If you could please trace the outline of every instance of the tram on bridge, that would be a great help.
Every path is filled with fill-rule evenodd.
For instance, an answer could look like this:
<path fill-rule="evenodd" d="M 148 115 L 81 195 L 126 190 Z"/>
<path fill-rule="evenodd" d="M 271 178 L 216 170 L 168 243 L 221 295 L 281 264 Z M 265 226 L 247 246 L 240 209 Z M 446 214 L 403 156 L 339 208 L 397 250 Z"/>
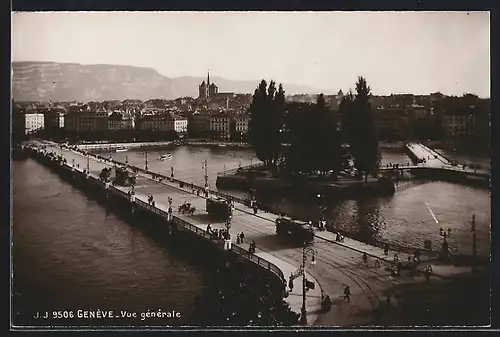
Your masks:
<path fill-rule="evenodd" d="M 282 216 L 277 218 L 275 222 L 276 226 L 276 232 L 278 235 L 290 237 L 297 241 L 301 243 L 312 243 L 314 240 L 314 230 L 312 224 L 307 222 L 290 218 L 291 217 Z"/>
<path fill-rule="evenodd" d="M 229 219 L 232 215 L 232 208 L 230 203 L 228 200 L 221 198 L 206 198 L 206 210 L 208 214 L 216 219 L 225 220 Z"/>

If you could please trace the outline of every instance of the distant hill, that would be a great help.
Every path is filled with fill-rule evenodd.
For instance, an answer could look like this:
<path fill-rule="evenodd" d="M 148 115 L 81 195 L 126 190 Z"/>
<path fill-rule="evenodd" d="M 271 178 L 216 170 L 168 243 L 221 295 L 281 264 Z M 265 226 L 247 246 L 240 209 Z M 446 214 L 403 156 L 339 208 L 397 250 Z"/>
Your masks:
<path fill-rule="evenodd" d="M 147 100 L 153 98 L 173 99 L 179 97 L 189 96 L 198 97 L 198 85 L 205 79 L 201 77 L 189 77 L 169 78 L 150 68 L 101 64 L 103 65 L 86 65 L 71 63 L 39 62 L 12 62 L 13 69 L 12 90 L 14 99 L 18 101 L 79 101 L 83 102 L 94 101 L 134 99 Z M 219 85 L 219 92 L 253 93 L 260 80 L 248 81 L 229 80 L 219 77 L 211 77 L 211 81 Z M 321 90 L 310 87 L 283 83 L 286 94 L 307 93 L 315 94 L 321 92 Z"/>

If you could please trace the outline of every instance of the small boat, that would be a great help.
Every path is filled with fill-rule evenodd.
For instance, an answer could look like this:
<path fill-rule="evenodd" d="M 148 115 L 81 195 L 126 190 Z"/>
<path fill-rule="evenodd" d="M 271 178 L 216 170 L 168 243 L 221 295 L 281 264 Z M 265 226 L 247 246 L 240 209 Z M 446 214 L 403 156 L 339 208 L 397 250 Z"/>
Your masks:
<path fill-rule="evenodd" d="M 128 151 L 128 149 L 123 147 L 120 147 L 116 149 L 116 152 L 124 152 Z"/>
<path fill-rule="evenodd" d="M 159 158 L 159 160 L 168 160 L 172 158 L 172 154 L 170 153 L 162 155 Z"/>

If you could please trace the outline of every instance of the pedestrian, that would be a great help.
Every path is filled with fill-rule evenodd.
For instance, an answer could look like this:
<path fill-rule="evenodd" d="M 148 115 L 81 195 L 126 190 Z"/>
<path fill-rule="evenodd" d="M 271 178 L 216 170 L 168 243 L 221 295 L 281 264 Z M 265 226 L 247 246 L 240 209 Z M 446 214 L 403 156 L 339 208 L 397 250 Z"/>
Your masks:
<path fill-rule="evenodd" d="M 240 236 L 241 235 L 237 234 L 237 244 L 240 244 Z"/>
<path fill-rule="evenodd" d="M 241 243 L 245 242 L 244 241 L 245 236 L 243 232 L 242 233 L 241 231 L 240 236 Z"/>
<path fill-rule="evenodd" d="M 292 275 L 291 273 L 289 280 L 289 285 L 288 283 L 290 290 L 291 293 L 293 290 L 293 280 Z"/>
<path fill-rule="evenodd" d="M 347 300 L 347 302 L 350 302 L 350 289 L 349 285 L 347 285 L 344 290 L 344 300 Z"/>
<path fill-rule="evenodd" d="M 257 214 L 257 207 L 255 206 L 253 207 L 254 215 Z"/>
<path fill-rule="evenodd" d="M 368 257 L 365 251 L 363 254 L 363 260 L 366 265 Z"/>
<path fill-rule="evenodd" d="M 198 189 L 197 189 L 197 194 L 198 198 L 200 194 L 200 190 Z"/>

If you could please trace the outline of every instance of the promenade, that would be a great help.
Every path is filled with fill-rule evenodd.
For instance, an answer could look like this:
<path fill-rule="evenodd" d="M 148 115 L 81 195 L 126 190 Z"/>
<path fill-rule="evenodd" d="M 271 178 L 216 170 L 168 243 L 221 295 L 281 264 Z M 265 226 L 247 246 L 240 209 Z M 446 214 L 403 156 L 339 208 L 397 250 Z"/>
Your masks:
<path fill-rule="evenodd" d="M 391 285 L 425 280 L 424 275 L 395 277 L 387 267 L 393 266 L 395 252 L 391 251 L 388 255 L 384 254 L 383 249 L 364 244 L 347 238 L 342 242 L 335 242 L 335 233 L 325 231 L 316 233 L 316 241 L 312 246 L 315 252 L 316 266 L 310 266 L 311 254 L 308 255 L 307 278 L 315 283 L 316 287 L 308 292 L 306 304 L 309 324 L 332 326 L 370 325 L 368 313 L 378 307 L 380 303 L 385 301 L 386 291 Z M 274 222 L 276 215 L 259 211 L 255 216 L 251 209 L 242 203 L 235 202 L 235 209 L 230 231 L 233 238 L 233 243 L 244 249 L 248 249 L 248 243 L 256 241 L 258 256 L 276 265 L 281 269 L 287 280 L 289 275 L 297 270 L 302 262 L 302 248 L 275 234 Z M 205 212 L 205 199 L 188 185 L 181 188 L 179 184 L 163 179 L 153 179 L 151 174 L 141 172 L 137 178 L 135 190 L 137 198 L 147 203 L 148 195 L 153 195 L 156 207 L 164 210 L 168 209 L 168 197 L 172 197 L 173 203 L 174 215 L 204 230 L 210 222 L 212 228 L 224 228 L 224 224 L 212 221 Z M 92 175 L 97 176 L 104 167 L 113 166 L 111 162 L 55 146 L 49 145 L 47 150 L 62 155 L 70 166 L 73 162 L 82 170 L 89 166 Z M 293 311 L 299 312 L 302 304 L 302 277 L 294 280 L 293 290 L 287 299 Z M 455 273 L 462 273 L 468 271 L 451 266 L 439 268 L 440 264 L 432 261 L 423 261 L 422 266 L 433 264 L 434 274 L 441 272 L 442 277 L 451 276 Z M 334 303 L 330 312 L 320 314 L 319 310 L 322 293 L 329 295 Z M 196 212 L 192 215 L 177 214 L 177 207 L 185 202 L 189 202 L 196 207 Z M 351 299 L 349 303 L 343 300 L 343 291 L 345 284 L 351 287 Z M 245 233 L 245 244 L 235 244 L 236 233 Z M 398 253 L 398 259 L 403 262 L 409 257 L 406 253 Z M 368 264 L 363 262 L 361 257 L 364 252 L 369 256 Z M 120 188 L 126 193 L 129 188 Z M 379 261 L 380 267 L 374 262 Z"/>

